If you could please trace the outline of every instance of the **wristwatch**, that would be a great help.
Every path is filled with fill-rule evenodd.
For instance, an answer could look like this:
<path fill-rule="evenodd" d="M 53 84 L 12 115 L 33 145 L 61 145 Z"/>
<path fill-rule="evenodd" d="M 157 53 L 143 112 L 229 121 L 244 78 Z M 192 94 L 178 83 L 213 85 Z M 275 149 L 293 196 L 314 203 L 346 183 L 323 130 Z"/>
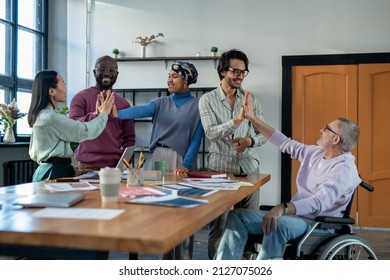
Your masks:
<path fill-rule="evenodd" d="M 282 203 L 284 210 L 284 215 L 288 215 L 288 209 L 289 211 L 288 206 L 287 202 L 282 202 Z"/>

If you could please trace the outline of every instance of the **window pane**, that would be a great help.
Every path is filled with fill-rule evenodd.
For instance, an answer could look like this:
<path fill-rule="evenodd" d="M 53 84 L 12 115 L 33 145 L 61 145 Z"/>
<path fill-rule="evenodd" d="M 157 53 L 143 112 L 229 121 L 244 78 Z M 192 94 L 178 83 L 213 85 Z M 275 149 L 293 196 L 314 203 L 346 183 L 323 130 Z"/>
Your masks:
<path fill-rule="evenodd" d="M 29 109 L 31 101 L 31 94 L 30 92 L 26 92 L 18 91 L 17 94 L 17 101 L 18 107 L 21 113 L 27 113 Z M 32 129 L 29 126 L 27 120 L 27 115 L 22 118 L 17 120 L 17 135 L 26 134 L 32 135 L 31 134 Z"/>
<path fill-rule="evenodd" d="M 29 28 L 37 30 L 42 31 L 42 7 L 39 0 L 18 0 L 18 24 Z"/>
<path fill-rule="evenodd" d="M 6 4 L 5 0 L 0 0 L 0 18 L 5 19 L 6 8 Z"/>
<path fill-rule="evenodd" d="M 0 88 L 0 104 L 4 104 L 5 102 L 5 93 L 4 89 Z"/>
<path fill-rule="evenodd" d="M 10 41 L 11 43 L 11 30 L 9 25 L 0 23 L 0 74 L 9 76 L 10 74 L 11 52 Z"/>
<path fill-rule="evenodd" d="M 9 0 L 0 0 L 0 17 L 1 19 L 12 20 L 12 12 L 11 14 L 12 8 L 11 4 L 12 6 L 13 1 Z"/>
<path fill-rule="evenodd" d="M 42 68 L 41 53 L 42 47 L 41 36 L 30 32 L 27 32 L 23 30 L 18 30 L 18 55 L 17 70 L 17 74 L 19 78 L 33 79 L 38 70 Z"/>

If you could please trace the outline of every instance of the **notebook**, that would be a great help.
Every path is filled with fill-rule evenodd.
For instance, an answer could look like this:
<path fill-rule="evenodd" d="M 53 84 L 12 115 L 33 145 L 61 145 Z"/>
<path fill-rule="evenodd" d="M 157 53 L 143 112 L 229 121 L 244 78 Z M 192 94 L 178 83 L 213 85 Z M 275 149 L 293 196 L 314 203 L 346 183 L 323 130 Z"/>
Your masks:
<path fill-rule="evenodd" d="M 136 146 L 132 146 L 125 148 L 125 149 L 122 154 L 120 159 L 115 167 L 120 169 L 122 173 L 126 170 L 126 167 L 124 163 L 123 164 L 123 159 L 130 161 L 130 160 L 134 153 L 136 148 Z M 73 178 L 77 179 L 84 180 L 85 180 L 93 182 L 98 182 L 99 180 L 99 171 L 92 171 L 94 172 L 89 172 Z M 126 179 L 126 175 L 121 175 L 124 177 L 121 179 Z"/>
<path fill-rule="evenodd" d="M 20 205 L 24 207 L 70 207 L 85 198 L 85 193 L 46 193 L 44 194 L 37 194 L 33 196 L 29 197 L 20 198 L 14 201 L 14 205 Z"/>

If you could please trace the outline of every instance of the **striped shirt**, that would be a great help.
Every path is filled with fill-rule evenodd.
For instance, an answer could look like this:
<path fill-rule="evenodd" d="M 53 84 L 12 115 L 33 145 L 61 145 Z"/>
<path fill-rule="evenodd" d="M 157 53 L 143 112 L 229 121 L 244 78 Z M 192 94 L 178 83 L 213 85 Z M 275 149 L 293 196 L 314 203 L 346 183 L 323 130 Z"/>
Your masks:
<path fill-rule="evenodd" d="M 238 125 L 234 125 L 233 117 L 239 114 L 243 102 L 244 94 L 244 89 L 237 89 L 236 101 L 232 110 L 221 87 L 220 86 L 212 91 L 207 93 L 200 97 L 199 108 L 202 124 L 206 135 L 210 142 L 208 160 L 208 165 L 209 169 L 222 172 L 228 172 L 239 173 L 241 167 L 244 172 L 248 174 L 258 170 L 260 161 L 259 156 L 254 149 L 249 147 L 243 152 L 239 154 L 235 151 L 231 143 L 232 139 L 241 137 L 245 138 L 252 137 L 254 140 L 254 147 L 259 146 L 266 142 L 266 138 L 262 134 L 255 130 L 250 122 L 245 119 Z M 260 102 L 255 96 L 251 95 L 254 103 L 254 113 L 259 120 L 264 120 L 263 114 Z"/>

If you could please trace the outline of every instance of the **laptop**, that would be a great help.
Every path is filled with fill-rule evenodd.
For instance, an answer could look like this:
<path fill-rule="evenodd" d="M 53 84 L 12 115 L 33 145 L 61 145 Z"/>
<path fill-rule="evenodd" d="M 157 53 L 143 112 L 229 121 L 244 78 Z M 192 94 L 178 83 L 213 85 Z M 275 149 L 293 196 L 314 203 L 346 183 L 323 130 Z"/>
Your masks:
<path fill-rule="evenodd" d="M 126 165 L 124 164 L 123 159 L 130 161 L 135 151 L 136 147 L 137 146 L 132 146 L 125 148 L 125 149 L 122 154 L 121 157 L 116 166 L 116 168 L 120 169 L 122 173 L 123 174 L 126 169 Z M 93 171 L 81 175 L 73 178 L 76 178 L 74 179 L 86 180 L 92 182 L 98 182 L 99 180 L 99 171 Z M 126 179 L 126 175 L 122 175 L 122 179 Z"/>
<path fill-rule="evenodd" d="M 85 198 L 85 193 L 45 193 L 43 194 L 37 194 L 33 196 L 16 199 L 13 203 L 16 205 L 20 205 L 24 207 L 70 207 L 77 203 Z"/>

